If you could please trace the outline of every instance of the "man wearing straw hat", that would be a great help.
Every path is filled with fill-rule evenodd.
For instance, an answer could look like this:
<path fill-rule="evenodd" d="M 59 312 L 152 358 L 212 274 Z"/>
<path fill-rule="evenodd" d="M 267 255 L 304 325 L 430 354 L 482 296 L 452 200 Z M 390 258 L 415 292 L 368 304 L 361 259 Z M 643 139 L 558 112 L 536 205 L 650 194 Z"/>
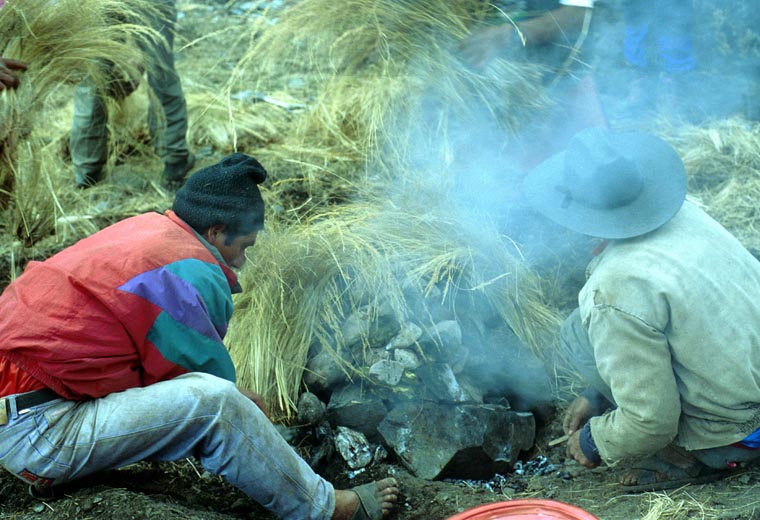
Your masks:
<path fill-rule="evenodd" d="M 338 490 L 312 470 L 281 437 L 260 407 L 260 397 L 235 386 L 235 368 L 223 342 L 233 308 L 232 294 L 240 291 L 234 269 L 243 266 L 246 248 L 253 246 L 264 223 L 264 203 L 257 185 L 266 179 L 266 171 L 253 157 L 237 153 L 195 173 L 177 193 L 171 212 L 139 215 L 114 224 L 60 252 L 44 262 L 33 262 L 0 296 L 0 465 L 29 484 L 36 495 L 55 496 L 64 484 L 98 472 L 144 460 L 163 461 L 197 457 L 207 471 L 220 475 L 281 518 L 292 519 L 381 519 L 389 513 L 399 493 L 394 479 L 388 478 L 344 491 Z"/>
<path fill-rule="evenodd" d="M 577 133 L 565 150 L 549 158 L 530 173 L 524 181 L 526 199 L 540 213 L 569 230 L 602 239 L 587 270 L 587 279 L 578 297 L 579 308 L 570 315 L 561 329 L 561 342 L 589 387 L 567 410 L 562 427 L 569 436 L 567 455 L 587 467 L 641 457 L 623 472 L 620 483 L 632 490 L 662 489 L 715 478 L 760 455 L 760 333 L 760 264 L 735 238 L 695 204 L 685 200 L 686 178 L 683 164 L 673 147 L 654 135 L 633 133 L 615 134 L 597 127 Z"/>

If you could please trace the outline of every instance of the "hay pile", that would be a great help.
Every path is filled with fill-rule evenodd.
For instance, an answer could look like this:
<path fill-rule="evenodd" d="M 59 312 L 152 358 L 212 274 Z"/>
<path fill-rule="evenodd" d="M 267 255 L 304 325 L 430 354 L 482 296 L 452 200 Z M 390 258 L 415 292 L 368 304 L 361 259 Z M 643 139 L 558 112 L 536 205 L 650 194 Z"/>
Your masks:
<path fill-rule="evenodd" d="M 540 349 L 553 342 L 548 331 L 557 329 L 557 313 L 542 303 L 536 281 L 521 265 L 514 251 L 493 229 L 486 250 L 475 244 L 465 224 L 438 210 L 452 205 L 453 176 L 449 171 L 460 133 L 485 115 L 496 123 L 507 140 L 533 111 L 551 105 L 539 86 L 541 66 L 498 59 L 489 70 L 475 71 L 463 65 L 455 48 L 475 24 L 489 18 L 488 3 L 471 0 L 420 2 L 391 0 L 351 0 L 339 3 L 323 0 L 302 0 L 271 25 L 256 24 L 257 36 L 235 67 L 225 90 L 229 95 L 246 90 L 255 79 L 255 90 L 308 104 L 306 112 L 294 116 L 286 134 L 258 154 L 274 175 L 267 200 L 283 225 L 260 240 L 242 281 L 250 293 L 236 298 L 236 314 L 228 337 L 242 383 L 269 398 L 285 415 L 293 412 L 307 353 L 315 344 L 330 349 L 341 320 L 362 302 L 345 300 L 346 287 L 358 284 L 379 298 L 389 299 L 400 316 L 409 313 L 402 288 L 419 285 L 423 292 L 439 285 L 446 299 L 458 291 L 479 292 L 529 346 Z M 398 187 L 395 206 L 386 204 L 389 184 Z"/>
<path fill-rule="evenodd" d="M 487 3 L 474 0 L 421 2 L 390 0 L 353 0 L 337 3 L 326 0 L 302 0 L 281 17 L 276 25 L 256 27 L 260 32 L 236 67 L 228 89 L 233 92 L 247 87 L 253 79 L 257 90 L 300 99 L 309 109 L 295 120 L 281 142 L 267 150 L 268 158 L 283 169 L 273 168 L 275 176 L 287 190 L 300 189 L 311 204 L 328 204 L 352 198 L 358 185 L 381 184 L 404 177 L 414 168 L 415 151 L 427 150 L 443 168 L 451 162 L 453 133 L 467 125 L 467 120 L 488 114 L 506 134 L 517 129 L 530 112 L 551 103 L 537 86 L 542 70 L 539 65 L 498 60 L 488 71 L 473 71 L 461 63 L 456 47 L 473 26 L 495 13 Z M 287 202 L 287 192 L 277 198 Z"/>
<path fill-rule="evenodd" d="M 756 256 L 760 257 L 760 212 L 757 207 L 760 196 L 760 128 L 742 119 L 735 118 L 716 122 L 708 127 L 683 126 L 672 130 L 668 139 L 676 147 L 684 162 L 688 178 L 688 192 L 705 206 L 705 210 L 732 233 Z"/>
<path fill-rule="evenodd" d="M 296 225 L 266 231 L 257 244 L 252 260 L 242 273 L 241 282 L 246 291 L 236 298 L 236 312 L 226 338 L 238 370 L 239 383 L 262 394 L 286 414 L 292 412 L 301 390 L 300 381 L 310 348 L 330 351 L 339 359 L 340 329 L 346 317 L 356 309 L 365 306 L 375 309 L 388 304 L 402 322 L 412 316 L 424 323 L 427 319 L 412 307 L 410 294 L 435 295 L 440 305 L 448 305 L 465 295 L 501 318 L 524 343 L 539 352 L 552 343 L 559 324 L 558 313 L 544 303 L 539 282 L 521 263 L 495 230 L 477 233 L 452 216 L 399 209 L 377 200 L 341 206 Z M 343 364 L 350 377 L 360 378 L 367 374 Z"/>
<path fill-rule="evenodd" d="M 139 75 L 136 65 L 142 62 L 136 40 L 155 41 L 156 35 L 140 24 L 141 17 L 155 8 L 148 0 L 100 1 L 63 0 L 51 3 L 45 0 L 13 0 L 0 9 L 0 38 L 2 55 L 26 62 L 28 67 L 17 90 L 3 92 L 0 108 L 0 205 L 4 210 L 0 230 L 15 236 L 27 246 L 56 231 L 57 219 L 65 211 L 58 197 L 64 178 L 57 173 L 64 169 L 55 144 L 34 132 L 44 119 L 44 115 L 58 110 L 62 101 L 61 91 L 89 75 L 100 88 L 107 88 L 114 78 L 105 72 L 104 62 L 111 61 L 115 70 L 128 75 Z"/>

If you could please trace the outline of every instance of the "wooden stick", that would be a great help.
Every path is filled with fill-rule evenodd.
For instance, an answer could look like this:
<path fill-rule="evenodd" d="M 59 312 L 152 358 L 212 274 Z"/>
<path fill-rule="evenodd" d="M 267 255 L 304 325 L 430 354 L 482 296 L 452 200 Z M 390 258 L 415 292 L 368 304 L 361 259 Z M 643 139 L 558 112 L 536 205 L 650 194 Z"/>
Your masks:
<path fill-rule="evenodd" d="M 548 446 L 552 447 L 567 441 L 569 439 L 570 435 L 566 434 L 550 441 L 549 440 Z"/>

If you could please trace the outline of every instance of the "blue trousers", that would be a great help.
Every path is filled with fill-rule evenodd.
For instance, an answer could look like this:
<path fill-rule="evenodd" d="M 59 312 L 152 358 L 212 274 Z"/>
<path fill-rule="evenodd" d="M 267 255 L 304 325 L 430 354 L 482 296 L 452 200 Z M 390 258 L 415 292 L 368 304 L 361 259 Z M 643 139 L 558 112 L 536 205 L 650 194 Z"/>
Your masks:
<path fill-rule="evenodd" d="M 672 0 L 665 2 L 661 0 L 622 0 L 622 7 L 625 23 L 624 55 L 627 61 L 635 67 L 645 69 L 656 66 L 662 71 L 669 73 L 685 72 L 695 68 L 696 62 L 691 33 L 694 21 L 692 0 Z"/>
<path fill-rule="evenodd" d="M 33 408 L 21 415 L 12 409 L 8 425 L 0 426 L 0 465 L 28 483 L 45 487 L 67 482 L 101 471 L 125 466 L 140 461 L 172 461 L 195 456 L 209 472 L 220 475 L 280 518 L 330 520 L 335 506 L 335 494 L 332 485 L 317 475 L 280 435 L 266 416 L 230 382 L 207 374 L 190 373 L 171 380 L 86 401 L 55 400 Z"/>

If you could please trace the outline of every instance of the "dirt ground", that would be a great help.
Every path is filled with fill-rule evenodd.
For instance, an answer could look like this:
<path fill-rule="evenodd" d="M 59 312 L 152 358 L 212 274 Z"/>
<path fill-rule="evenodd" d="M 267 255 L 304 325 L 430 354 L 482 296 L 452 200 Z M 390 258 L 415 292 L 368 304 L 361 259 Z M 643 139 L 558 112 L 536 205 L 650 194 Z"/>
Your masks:
<path fill-rule="evenodd" d="M 575 505 L 604 520 L 661 519 L 727 519 L 746 520 L 760 518 L 760 468 L 742 469 L 722 480 L 708 484 L 687 486 L 666 492 L 631 494 L 615 482 L 618 469 L 605 467 L 589 471 L 565 459 L 564 446 L 547 447 L 547 441 L 560 435 L 558 421 L 540 429 L 534 452 L 524 454 L 522 463 L 525 473 L 496 476 L 489 481 L 427 481 L 414 477 L 400 465 L 392 461 L 371 467 L 352 479 L 340 459 L 336 458 L 322 474 L 341 488 L 346 488 L 389 475 L 395 476 L 399 481 L 402 495 L 397 508 L 389 518 L 397 520 L 444 520 L 457 513 L 484 504 L 522 498 L 551 499 Z M 61 498 L 42 500 L 31 497 L 23 483 L 6 473 L 0 474 L 0 518 L 22 520 L 145 520 L 149 519 L 204 520 L 270 520 L 276 518 L 218 477 L 206 473 L 198 462 L 189 460 L 167 463 L 143 463 L 92 477 L 78 487 L 64 490 Z"/>

